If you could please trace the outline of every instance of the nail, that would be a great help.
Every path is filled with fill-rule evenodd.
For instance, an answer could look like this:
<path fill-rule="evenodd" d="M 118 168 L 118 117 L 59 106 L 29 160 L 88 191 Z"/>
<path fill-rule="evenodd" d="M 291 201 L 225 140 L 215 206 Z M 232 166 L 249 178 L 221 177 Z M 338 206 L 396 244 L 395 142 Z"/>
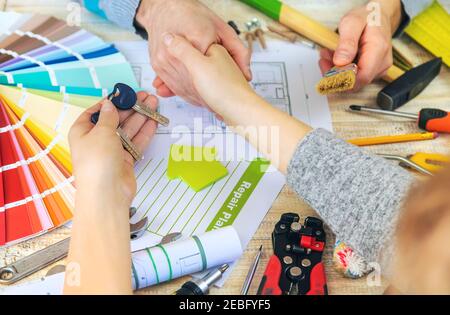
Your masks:
<path fill-rule="evenodd" d="M 351 57 L 349 53 L 345 51 L 339 51 L 339 49 L 336 53 L 336 54 L 335 58 L 339 60 L 346 61 L 350 61 Z"/>
<path fill-rule="evenodd" d="M 169 46 L 172 42 L 174 38 L 175 37 L 171 34 L 169 33 L 165 33 L 163 37 L 163 41 L 166 46 Z"/>
<path fill-rule="evenodd" d="M 108 101 L 110 100 L 105 100 L 102 105 L 101 110 L 101 112 L 107 112 L 112 111 L 115 107 L 112 102 Z"/>

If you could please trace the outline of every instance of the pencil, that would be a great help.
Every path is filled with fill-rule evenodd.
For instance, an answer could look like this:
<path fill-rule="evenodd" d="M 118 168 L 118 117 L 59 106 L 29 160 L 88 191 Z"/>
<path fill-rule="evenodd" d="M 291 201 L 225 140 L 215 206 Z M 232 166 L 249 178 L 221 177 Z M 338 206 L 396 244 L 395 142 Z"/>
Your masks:
<path fill-rule="evenodd" d="M 407 142 L 417 141 L 432 140 L 438 138 L 439 134 L 435 132 L 423 132 L 425 133 L 408 134 L 402 135 L 384 136 L 368 138 L 360 138 L 348 140 L 348 142 L 354 145 L 359 146 L 365 146 L 376 145 L 387 144 Z"/>

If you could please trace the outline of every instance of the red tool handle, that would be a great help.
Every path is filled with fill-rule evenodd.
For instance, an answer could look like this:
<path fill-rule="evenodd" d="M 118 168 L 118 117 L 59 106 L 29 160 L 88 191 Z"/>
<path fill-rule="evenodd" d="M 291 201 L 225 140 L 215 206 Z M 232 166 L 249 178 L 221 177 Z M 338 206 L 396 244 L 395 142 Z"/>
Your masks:
<path fill-rule="evenodd" d="M 315 265 L 311 271 L 310 278 L 310 291 L 308 291 L 307 295 L 328 295 L 326 280 L 325 270 L 322 262 L 321 262 L 316 265 Z"/>
<path fill-rule="evenodd" d="M 273 255 L 270 259 L 267 266 L 265 271 L 259 288 L 257 294 L 260 295 L 281 295 L 282 293 L 281 288 L 280 290 L 279 283 L 280 279 L 282 270 L 281 262 L 279 260 L 277 256 Z"/>
<path fill-rule="evenodd" d="M 428 131 L 433 132 L 450 133 L 450 113 L 442 110 L 436 109 L 431 109 L 427 108 L 429 109 L 424 109 L 420 111 L 418 123 L 420 128 Z"/>

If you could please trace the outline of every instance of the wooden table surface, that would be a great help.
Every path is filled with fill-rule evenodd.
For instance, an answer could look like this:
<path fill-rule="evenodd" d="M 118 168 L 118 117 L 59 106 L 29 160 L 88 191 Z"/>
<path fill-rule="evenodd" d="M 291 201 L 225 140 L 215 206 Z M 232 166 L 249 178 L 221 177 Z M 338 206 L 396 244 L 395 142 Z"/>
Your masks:
<path fill-rule="evenodd" d="M 414 122 L 393 118 L 381 119 L 375 116 L 349 114 L 345 110 L 349 104 L 361 104 L 374 105 L 376 93 L 383 87 L 382 82 L 377 82 L 354 94 L 344 94 L 330 97 L 329 101 L 335 132 L 345 139 L 358 137 L 418 132 Z M 298 212 L 302 218 L 316 213 L 297 197 L 293 191 L 285 187 L 266 216 L 224 288 L 211 290 L 213 294 L 239 294 L 247 272 L 260 245 L 264 245 L 264 253 L 250 290 L 251 294 L 255 293 L 265 266 L 271 254 L 271 231 L 283 212 Z M 329 231 L 324 259 L 330 294 L 380 294 L 385 290 L 386 281 L 376 286 L 367 285 L 366 279 L 353 280 L 344 278 L 333 268 L 332 253 L 334 238 Z M 341 16 L 354 6 L 364 4 L 365 0 L 286 0 L 284 1 L 321 21 L 335 29 Z M 442 73 L 422 94 L 403 108 L 404 111 L 416 112 L 426 106 L 437 107 L 450 111 L 450 73 L 448 67 L 443 67 Z M 67 0 L 0 0 L 0 10 L 49 14 L 63 19 L 68 15 Z M 0 250 L 0 265 L 5 265 L 68 236 L 70 231 L 64 227 L 50 233 L 12 247 Z M 405 156 L 419 151 L 449 154 L 449 136 L 443 136 L 436 140 L 403 144 L 376 146 L 366 149 L 375 153 L 397 154 Z M 201 0 L 226 20 L 235 20 L 242 27 L 244 23 L 254 17 L 268 21 L 266 17 L 250 8 L 234 0 Z M 98 35 L 108 41 L 139 39 L 134 35 L 111 24 L 83 10 L 81 19 L 82 27 Z M 396 45 L 406 48 L 405 52 L 417 64 L 430 59 L 430 55 L 410 40 L 403 38 Z M 187 278 L 183 278 L 152 288 L 140 291 L 139 294 L 168 294 L 178 288 Z M 50 267 L 22 281 L 26 281 L 44 276 Z M 441 0 L 442 4 L 449 10 L 450 0 Z"/>

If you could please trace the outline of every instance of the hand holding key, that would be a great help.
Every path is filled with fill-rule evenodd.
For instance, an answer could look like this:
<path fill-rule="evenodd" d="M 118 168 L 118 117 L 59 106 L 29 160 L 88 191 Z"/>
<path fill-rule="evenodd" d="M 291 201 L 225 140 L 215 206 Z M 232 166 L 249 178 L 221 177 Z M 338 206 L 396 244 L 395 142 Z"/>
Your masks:
<path fill-rule="evenodd" d="M 134 164 L 134 159 L 128 152 L 124 150 L 115 130 L 120 123 L 122 131 L 139 152 L 143 152 L 150 142 L 157 128 L 157 123 L 134 111 L 120 111 L 109 101 L 105 99 L 83 113 L 73 125 L 69 137 L 73 163 L 77 186 L 98 187 L 105 187 L 103 192 L 98 192 L 102 195 L 108 195 L 107 188 L 112 186 L 122 188 L 117 194 L 124 192 L 127 199 L 131 201 L 134 197 L 136 186 L 133 168 Z M 140 91 L 137 96 L 139 102 L 153 110 L 157 107 L 157 97 Z M 92 125 L 91 116 L 100 110 L 98 125 Z M 116 185 L 111 185 L 112 181 Z"/>
<path fill-rule="evenodd" d="M 165 126 L 169 126 L 169 119 L 168 119 L 139 101 L 136 92 L 128 85 L 121 83 L 116 84 L 112 93 L 107 98 L 112 102 L 116 108 L 122 111 L 133 110 L 140 114 L 149 118 Z M 117 129 L 116 133 L 120 138 L 124 148 L 131 154 L 135 161 L 140 161 L 143 157 L 139 150 L 134 145 L 125 132 L 124 133 L 120 125 Z M 96 125 L 99 119 L 100 112 L 96 112 L 91 117 L 91 122 Z"/>

